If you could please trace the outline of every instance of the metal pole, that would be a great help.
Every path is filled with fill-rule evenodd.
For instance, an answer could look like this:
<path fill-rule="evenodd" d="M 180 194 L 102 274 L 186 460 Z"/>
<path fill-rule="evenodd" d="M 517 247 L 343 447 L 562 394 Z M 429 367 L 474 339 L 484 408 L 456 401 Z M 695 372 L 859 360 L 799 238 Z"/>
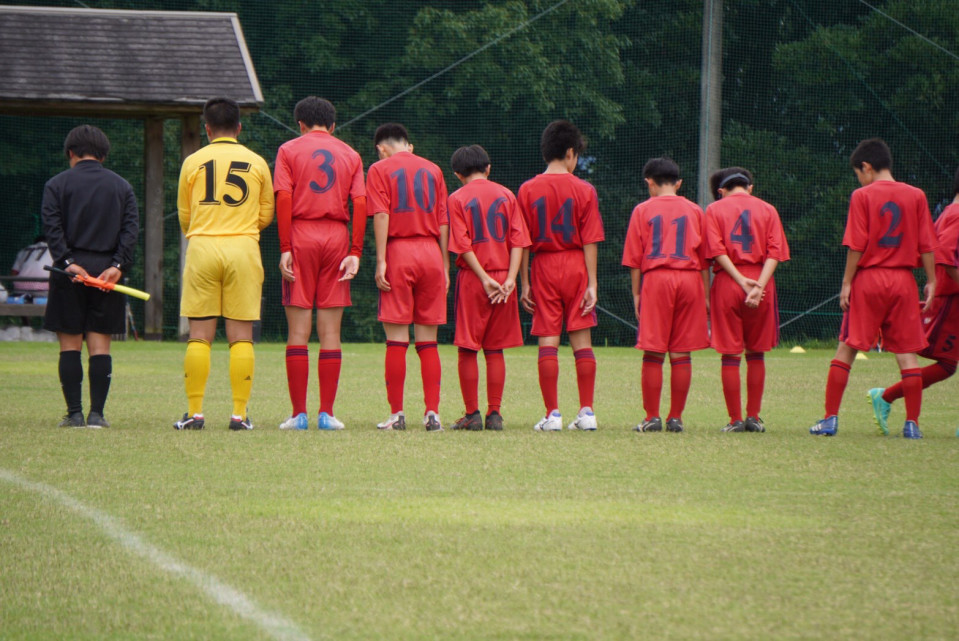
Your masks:
<path fill-rule="evenodd" d="M 709 175 L 720 167 L 722 107 L 722 42 L 723 4 L 722 0 L 704 0 L 701 76 L 701 103 L 697 195 L 698 203 L 704 208 L 714 200 L 709 190 Z"/>

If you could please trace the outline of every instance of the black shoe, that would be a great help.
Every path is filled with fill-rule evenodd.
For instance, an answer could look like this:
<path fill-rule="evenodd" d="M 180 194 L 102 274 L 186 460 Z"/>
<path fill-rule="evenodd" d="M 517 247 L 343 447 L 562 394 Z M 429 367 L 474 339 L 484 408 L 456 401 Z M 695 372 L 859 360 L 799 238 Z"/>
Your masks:
<path fill-rule="evenodd" d="M 666 431 L 670 432 L 679 433 L 684 431 L 684 425 L 680 418 L 668 418 L 666 425 Z"/>
<path fill-rule="evenodd" d="M 766 431 L 764 424 L 760 418 L 756 417 L 747 417 L 745 421 L 745 432 L 751 432 L 762 433 Z"/>
<path fill-rule="evenodd" d="M 634 430 L 638 432 L 661 432 L 663 427 L 661 417 L 652 417 L 646 420 L 645 420 L 635 427 Z"/>
<path fill-rule="evenodd" d="M 109 428 L 110 424 L 100 412 L 91 411 L 87 418 L 86 425 L 91 428 Z"/>
<path fill-rule="evenodd" d="M 434 411 L 428 411 L 423 420 L 423 423 L 427 432 L 444 431 L 439 417 Z"/>
<path fill-rule="evenodd" d="M 188 413 L 184 413 L 183 418 L 173 424 L 174 429 L 179 430 L 202 430 L 204 427 L 204 418 L 189 415 Z"/>
<path fill-rule="evenodd" d="M 86 424 L 82 412 L 74 412 L 66 414 L 58 425 L 58 427 L 65 427 L 82 428 L 86 426 Z"/>
<path fill-rule="evenodd" d="M 734 432 L 746 432 L 746 426 L 744 422 L 740 420 L 730 422 L 720 430 L 725 433 Z"/>
<path fill-rule="evenodd" d="M 479 431 L 483 429 L 483 422 L 479 410 L 477 410 L 472 413 L 467 414 L 456 421 L 452 426 L 452 430 L 460 430 Z"/>
<path fill-rule="evenodd" d="M 250 430 L 255 429 L 251 421 L 248 417 L 241 419 L 236 419 L 231 417 L 229 429 L 233 431 L 239 431 Z"/>
<path fill-rule="evenodd" d="M 496 411 L 494 411 L 485 417 L 485 430 L 502 431 L 504 422 L 502 416 Z"/>

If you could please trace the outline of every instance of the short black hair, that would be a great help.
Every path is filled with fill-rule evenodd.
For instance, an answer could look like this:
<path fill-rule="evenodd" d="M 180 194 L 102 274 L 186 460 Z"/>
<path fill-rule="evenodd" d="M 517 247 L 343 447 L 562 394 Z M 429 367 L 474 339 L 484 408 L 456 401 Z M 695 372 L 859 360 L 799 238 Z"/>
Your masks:
<path fill-rule="evenodd" d="M 850 162 L 853 168 L 861 170 L 863 162 L 868 162 L 874 170 L 879 171 L 885 169 L 892 170 L 892 154 L 887 144 L 881 138 L 872 138 L 861 141 L 850 157 Z"/>
<path fill-rule="evenodd" d="M 484 173 L 491 163 L 488 153 L 482 146 L 474 144 L 474 145 L 460 147 L 453 154 L 451 158 L 451 165 L 454 172 L 465 177 L 478 173 Z"/>
<path fill-rule="evenodd" d="M 540 146 L 543 159 L 546 163 L 565 158 L 568 149 L 572 149 L 576 155 L 580 155 L 586 150 L 586 141 L 578 128 L 571 122 L 564 120 L 557 120 L 549 124 L 542 133 Z"/>
<path fill-rule="evenodd" d="M 106 159 L 110 149 L 110 142 L 103 131 L 93 125 L 80 125 L 69 132 L 64 141 L 64 154 L 69 158 L 71 151 L 76 157 L 91 156 L 102 162 Z"/>
<path fill-rule="evenodd" d="M 409 138 L 407 130 L 401 123 L 385 123 L 378 127 L 374 135 L 374 144 L 377 145 L 386 140 L 390 140 L 409 143 Z"/>
<path fill-rule="evenodd" d="M 644 165 L 643 172 L 644 178 L 651 179 L 658 185 L 669 184 L 676 184 L 681 178 L 680 169 L 677 163 L 670 158 L 664 156 L 651 159 Z"/>
<path fill-rule="evenodd" d="M 206 102 L 203 109 L 203 118 L 206 124 L 212 131 L 221 132 L 235 131 L 239 128 L 240 120 L 240 109 L 237 102 L 227 97 L 214 97 Z"/>
<path fill-rule="evenodd" d="M 318 125 L 329 129 L 335 124 L 336 112 L 334 105 L 328 100 L 314 96 L 309 96 L 299 101 L 295 106 L 294 111 L 294 117 L 297 122 L 301 122 L 306 126 L 311 128 Z"/>
<path fill-rule="evenodd" d="M 716 200 L 721 198 L 719 191 L 720 188 L 730 189 L 736 187 L 741 187 L 746 188 L 754 183 L 753 176 L 750 171 L 742 167 L 735 166 L 718 170 L 711 175 L 709 180 L 710 186 L 710 190 Z"/>

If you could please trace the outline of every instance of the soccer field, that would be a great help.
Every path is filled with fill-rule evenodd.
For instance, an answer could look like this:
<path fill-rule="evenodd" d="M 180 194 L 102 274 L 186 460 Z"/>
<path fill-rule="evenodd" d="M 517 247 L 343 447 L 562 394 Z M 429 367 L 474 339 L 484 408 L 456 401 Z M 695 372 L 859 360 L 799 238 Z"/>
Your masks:
<path fill-rule="evenodd" d="M 864 390 L 895 380 L 894 357 L 876 353 L 854 364 L 837 438 L 811 437 L 806 430 L 821 414 L 823 387 L 831 350 L 794 355 L 778 349 L 767 356 L 766 434 L 720 434 L 726 419 L 715 353 L 696 353 L 684 434 L 637 434 L 630 429 L 642 416 L 639 386 L 640 354 L 632 349 L 597 348 L 597 432 L 534 433 L 530 427 L 541 414 L 534 347 L 508 350 L 503 433 L 427 433 L 417 424 L 405 433 L 378 432 L 373 424 L 386 416 L 382 345 L 346 345 L 337 414 L 348 426 L 342 433 L 279 432 L 275 425 L 289 413 L 282 344 L 259 344 L 251 416 L 258 429 L 240 434 L 226 430 L 230 407 L 226 344 L 216 342 L 203 432 L 175 432 L 170 425 L 184 410 L 181 343 L 115 343 L 113 388 L 105 412 L 114 427 L 104 430 L 56 429 L 62 410 L 54 344 L 0 344 L 3 408 L 0 418 L 0 638 L 5 639 L 802 639 L 953 639 L 959 629 L 959 444 L 954 380 L 930 389 L 923 399 L 923 441 L 877 436 Z M 440 346 L 444 369 L 442 416 L 448 424 L 461 414 L 453 346 Z M 560 403 L 567 419 L 576 412 L 573 358 L 566 346 L 560 351 Z M 421 410 L 418 362 L 410 350 L 406 412 L 417 417 Z M 895 435 L 904 419 L 898 402 L 889 423 Z M 310 413 L 316 412 L 315 369 L 311 374 Z"/>

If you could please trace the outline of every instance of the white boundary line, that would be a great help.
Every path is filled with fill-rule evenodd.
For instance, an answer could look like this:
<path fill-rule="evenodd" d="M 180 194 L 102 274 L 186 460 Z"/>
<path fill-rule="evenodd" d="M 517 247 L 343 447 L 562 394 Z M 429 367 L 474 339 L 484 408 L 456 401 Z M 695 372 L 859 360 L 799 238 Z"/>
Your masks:
<path fill-rule="evenodd" d="M 309 641 L 310 637 L 293 623 L 279 614 L 264 610 L 249 597 L 212 575 L 186 564 L 146 541 L 138 534 L 129 530 L 116 518 L 100 510 L 90 507 L 68 494 L 50 485 L 31 481 L 11 471 L 0 467 L 0 479 L 28 491 L 54 501 L 93 522 L 109 537 L 134 554 L 143 558 L 162 570 L 190 582 L 215 602 L 229 609 L 242 618 L 252 622 L 277 641 Z"/>

